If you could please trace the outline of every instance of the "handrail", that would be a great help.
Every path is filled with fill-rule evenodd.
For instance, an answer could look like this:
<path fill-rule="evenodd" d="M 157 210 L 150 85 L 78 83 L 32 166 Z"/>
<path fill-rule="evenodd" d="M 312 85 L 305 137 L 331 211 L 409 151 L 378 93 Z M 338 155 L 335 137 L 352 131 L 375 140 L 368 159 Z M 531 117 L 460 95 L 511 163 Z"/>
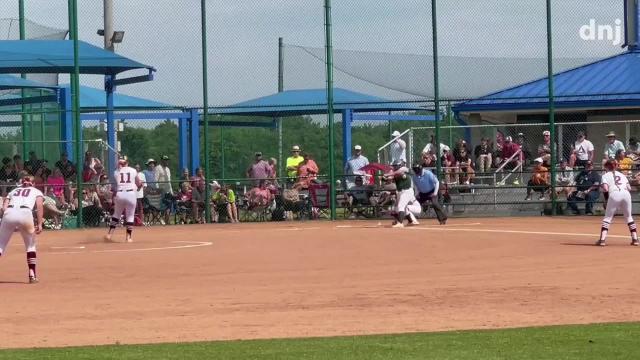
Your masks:
<path fill-rule="evenodd" d="M 520 155 L 522 152 L 522 150 L 521 149 L 517 149 L 519 150 L 515 153 L 508 159 L 495 171 L 496 174 L 502 171 L 507 164 L 516 156 Z"/>
<path fill-rule="evenodd" d="M 377 154 L 378 162 L 379 164 L 381 162 L 380 153 L 383 150 L 387 147 L 389 146 L 399 138 L 413 130 L 410 128 L 401 133 L 399 136 L 395 137 L 386 143 L 377 150 Z"/>

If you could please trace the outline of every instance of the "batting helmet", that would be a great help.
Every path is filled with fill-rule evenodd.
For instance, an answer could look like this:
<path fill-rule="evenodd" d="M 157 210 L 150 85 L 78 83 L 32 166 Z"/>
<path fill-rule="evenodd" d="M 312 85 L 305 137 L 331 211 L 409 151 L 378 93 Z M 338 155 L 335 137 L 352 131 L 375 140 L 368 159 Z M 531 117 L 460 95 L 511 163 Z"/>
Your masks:
<path fill-rule="evenodd" d="M 612 159 L 610 159 L 605 162 L 604 167 L 607 171 L 614 171 L 617 167 L 617 161 Z"/>

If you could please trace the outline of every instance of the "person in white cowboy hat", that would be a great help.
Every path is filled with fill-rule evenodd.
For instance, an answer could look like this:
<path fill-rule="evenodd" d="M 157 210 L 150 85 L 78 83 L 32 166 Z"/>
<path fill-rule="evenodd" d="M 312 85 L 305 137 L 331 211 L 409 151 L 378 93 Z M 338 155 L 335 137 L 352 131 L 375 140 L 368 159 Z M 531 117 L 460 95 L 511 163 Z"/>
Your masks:
<path fill-rule="evenodd" d="M 400 138 L 401 133 L 397 130 L 392 133 L 392 137 L 393 141 L 390 145 L 390 150 L 391 164 L 398 162 L 402 162 L 406 164 L 407 160 L 406 151 L 406 142 Z"/>
<path fill-rule="evenodd" d="M 286 168 L 287 172 L 288 180 L 291 183 L 295 182 L 299 165 L 305 160 L 301 154 L 301 149 L 299 145 L 294 145 L 291 150 L 292 155 L 286 159 Z"/>
<path fill-rule="evenodd" d="M 604 150 L 604 157 L 602 163 L 603 167 L 607 160 L 615 160 L 616 154 L 619 150 L 625 151 L 626 150 L 623 143 L 621 141 L 617 140 L 616 135 L 614 131 L 610 131 L 606 136 L 608 140 Z"/>
<path fill-rule="evenodd" d="M 149 158 L 145 163 L 147 167 L 147 169 L 143 171 L 147 184 L 148 189 L 157 189 L 157 179 L 155 173 L 155 168 L 157 164 L 155 160 L 153 158 Z"/>
<path fill-rule="evenodd" d="M 544 160 L 542 157 L 539 157 L 534 160 L 534 164 L 533 172 L 532 176 L 527 185 L 527 195 L 525 199 L 527 201 L 531 200 L 531 195 L 533 191 L 540 192 L 539 200 L 544 200 L 546 191 L 549 187 L 550 181 L 549 172 L 548 168 L 543 166 Z"/>
<path fill-rule="evenodd" d="M 368 165 L 369 161 L 362 153 L 362 147 L 359 145 L 355 145 L 352 157 L 347 161 L 344 168 L 344 172 L 346 177 L 347 190 L 355 186 L 355 181 L 356 175 L 364 175 L 364 172 L 360 171 L 360 169 Z"/>

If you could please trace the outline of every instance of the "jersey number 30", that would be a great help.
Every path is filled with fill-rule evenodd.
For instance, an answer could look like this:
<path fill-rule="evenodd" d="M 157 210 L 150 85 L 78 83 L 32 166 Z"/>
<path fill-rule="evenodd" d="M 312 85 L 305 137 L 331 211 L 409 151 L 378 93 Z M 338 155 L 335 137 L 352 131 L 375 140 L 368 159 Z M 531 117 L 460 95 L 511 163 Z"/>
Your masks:
<path fill-rule="evenodd" d="M 13 194 L 13 196 L 17 196 L 28 197 L 31 191 L 31 189 L 25 188 L 23 189 L 17 189 Z"/>
<path fill-rule="evenodd" d="M 120 183 L 131 183 L 131 178 L 130 173 L 126 173 L 126 181 L 125 179 L 125 175 L 124 173 L 120 173 Z"/>

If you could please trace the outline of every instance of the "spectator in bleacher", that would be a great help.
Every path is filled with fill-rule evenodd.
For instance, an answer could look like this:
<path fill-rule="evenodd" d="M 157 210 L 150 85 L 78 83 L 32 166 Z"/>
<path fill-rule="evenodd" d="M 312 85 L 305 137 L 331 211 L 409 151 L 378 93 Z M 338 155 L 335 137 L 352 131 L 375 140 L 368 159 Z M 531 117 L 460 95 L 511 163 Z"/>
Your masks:
<path fill-rule="evenodd" d="M 37 158 L 35 151 L 30 151 L 29 154 L 29 159 L 25 162 L 24 167 L 31 175 L 35 175 L 38 170 L 42 165 L 43 167 L 43 162 L 42 160 Z"/>
<path fill-rule="evenodd" d="M 392 164 L 397 161 L 401 161 L 406 163 L 407 159 L 406 152 L 406 142 L 400 138 L 401 133 L 397 130 L 392 133 L 392 137 L 393 141 L 389 146 L 390 160 Z"/>
<path fill-rule="evenodd" d="M 426 168 L 435 168 L 437 165 L 436 160 L 437 162 L 436 156 L 435 154 L 429 151 L 425 151 L 423 150 L 422 154 L 422 158 L 421 165 Z"/>
<path fill-rule="evenodd" d="M 47 182 L 48 172 L 48 170 L 44 164 L 40 164 L 42 165 L 36 167 L 34 172 L 36 173 L 32 174 L 34 178 L 34 187 L 43 192 L 44 192 L 45 183 Z"/>
<path fill-rule="evenodd" d="M 13 166 L 16 173 L 19 174 L 24 170 L 24 165 L 21 156 L 18 154 L 17 154 L 13 156 Z M 20 179 L 21 179 L 21 177 L 17 178 Z"/>
<path fill-rule="evenodd" d="M 483 137 L 480 144 L 476 146 L 474 153 L 479 174 L 480 173 L 488 173 L 490 172 L 493 161 L 492 159 L 493 151 L 489 138 Z"/>
<path fill-rule="evenodd" d="M 205 202 L 205 188 L 206 184 L 205 180 L 204 169 L 200 167 L 196 169 L 196 174 L 191 178 L 192 194 L 192 214 L 194 222 L 199 223 L 204 223 L 204 218 L 201 210 L 204 210 Z"/>
<path fill-rule="evenodd" d="M 74 197 L 74 209 L 78 209 L 81 205 L 83 209 L 83 223 L 88 226 L 98 226 L 102 219 L 103 215 L 103 211 L 99 197 L 96 191 L 96 186 L 86 186 L 82 191 L 82 200 L 79 205 L 77 197 Z"/>
<path fill-rule="evenodd" d="M 638 140 L 634 137 L 630 137 L 629 140 L 627 150 L 627 157 L 630 157 L 634 162 L 640 160 L 640 143 L 638 143 Z"/>
<path fill-rule="evenodd" d="M 520 146 L 513 142 L 513 139 L 508 135 L 504 140 L 502 148 L 502 162 L 500 166 L 504 165 L 504 170 L 509 171 L 513 170 L 521 164 L 521 156 L 516 155 L 520 150 Z M 518 186 L 519 182 L 516 177 L 513 184 Z"/>
<path fill-rule="evenodd" d="M 213 222 L 219 222 L 220 218 L 220 211 L 225 210 L 230 222 L 235 223 L 239 222 L 237 209 L 235 192 L 227 186 L 221 187 L 218 182 L 214 181 L 211 183 L 212 189 L 212 201 L 213 205 L 212 210 L 213 218 Z"/>
<path fill-rule="evenodd" d="M 154 159 L 150 158 L 146 161 L 147 169 L 143 171 L 146 180 L 148 189 L 154 189 L 154 190 L 158 188 L 155 170 L 156 165 L 156 161 Z"/>
<path fill-rule="evenodd" d="M 188 168 L 183 168 L 180 179 L 180 185 L 185 182 L 190 183 L 191 181 L 191 176 Z"/>
<path fill-rule="evenodd" d="M 286 165 L 287 175 L 289 183 L 294 183 L 297 176 L 298 170 L 299 165 L 304 161 L 304 157 L 300 156 L 301 150 L 298 145 L 294 145 L 291 151 L 292 155 L 286 159 Z"/>
<path fill-rule="evenodd" d="M 101 206 L 105 211 L 110 212 L 113 207 L 113 189 L 108 177 L 106 174 L 100 174 L 99 181 L 96 187 L 96 192 L 100 201 Z"/>
<path fill-rule="evenodd" d="M 474 167 L 472 160 L 466 148 L 462 147 L 459 151 L 456 160 L 456 167 L 458 171 L 458 175 L 457 176 L 461 184 L 468 185 L 472 182 L 475 176 Z"/>
<path fill-rule="evenodd" d="M 172 181 L 171 173 L 170 169 L 168 165 L 169 157 L 166 155 L 161 156 L 160 164 L 154 168 L 155 174 L 155 179 L 157 182 L 159 190 L 163 196 L 163 200 L 167 205 L 170 210 L 165 213 L 165 217 L 164 222 L 167 224 L 171 223 L 169 218 L 171 213 L 175 212 L 175 203 L 173 200 L 174 193 L 171 181 Z"/>
<path fill-rule="evenodd" d="M 551 166 L 551 160 L 552 144 L 550 131 L 546 130 L 543 133 L 543 143 L 538 146 L 537 152 L 537 156 L 543 159 L 543 165 L 548 168 Z M 557 144 L 554 143 L 553 145 L 557 157 Z"/>
<path fill-rule="evenodd" d="M 190 221 L 187 218 L 187 214 L 186 209 L 192 209 L 192 190 L 189 180 L 181 183 L 180 187 L 180 191 L 176 194 L 177 206 L 179 209 L 183 209 L 186 211 L 180 211 L 180 218 L 178 221 L 179 224 L 186 224 Z"/>
<path fill-rule="evenodd" d="M 616 153 L 615 159 L 616 159 L 618 166 L 618 170 L 624 174 L 624 175 L 629 176 L 631 175 L 634 163 L 632 159 L 626 156 L 626 154 L 624 150 L 618 150 Z"/>
<path fill-rule="evenodd" d="M 12 190 L 18 180 L 18 175 L 12 163 L 11 158 L 7 157 L 2 159 L 2 166 L 0 169 L 0 192 L 2 197 L 6 196 L 8 192 Z"/>
<path fill-rule="evenodd" d="M 302 163 L 298 166 L 297 180 L 293 188 L 299 191 L 308 189 L 310 184 L 316 180 L 320 169 L 309 153 L 305 153 L 303 157 L 304 159 Z"/>
<path fill-rule="evenodd" d="M 258 208 L 263 208 L 269 206 L 274 198 L 273 194 L 269 188 L 270 182 L 267 180 L 260 180 L 257 186 L 253 187 L 246 195 L 246 199 L 248 204 L 248 209 L 251 210 Z"/>
<path fill-rule="evenodd" d="M 585 133 L 581 130 L 577 135 L 577 139 L 574 144 L 570 158 L 569 166 L 573 168 L 578 167 L 583 168 L 588 161 L 593 161 L 594 157 L 594 146 L 592 142 L 587 139 Z"/>
<path fill-rule="evenodd" d="M 137 198 L 136 207 L 136 216 L 134 221 L 134 225 L 139 226 L 144 225 L 144 192 L 147 186 L 146 178 L 145 174 L 142 170 L 140 164 L 136 164 L 135 168 L 137 172 L 137 176 L 140 181 L 142 185 L 136 192 L 136 200 Z"/>
<path fill-rule="evenodd" d="M 457 164 L 455 159 L 452 153 L 449 149 L 444 149 L 443 154 L 441 158 L 441 163 L 442 167 L 445 177 L 447 183 L 452 184 L 458 183 L 458 177 L 457 179 L 458 171 Z"/>
<path fill-rule="evenodd" d="M 44 194 L 52 194 L 60 205 L 64 206 L 66 205 L 65 192 L 65 180 L 62 173 L 59 168 L 56 167 L 53 171 L 52 175 L 47 178 Z"/>
<path fill-rule="evenodd" d="M 344 167 L 344 173 L 346 176 L 346 182 L 347 190 L 355 186 L 355 181 L 356 175 L 360 176 L 364 175 L 364 172 L 360 171 L 360 169 L 370 164 L 368 158 L 362 155 L 362 147 L 359 145 L 355 145 L 353 154 L 351 158 L 347 161 Z"/>
<path fill-rule="evenodd" d="M 568 199 L 568 206 L 572 209 L 574 214 L 579 215 L 580 212 L 577 206 L 577 202 L 585 201 L 585 214 L 593 215 L 593 203 L 599 198 L 600 194 L 599 190 L 601 181 L 601 177 L 594 169 L 593 162 L 589 161 L 585 164 L 585 169 L 578 174 L 575 180 L 576 186 L 576 190 L 572 192 Z"/>
<path fill-rule="evenodd" d="M 422 154 L 430 153 L 435 155 L 436 154 L 435 143 L 435 138 L 433 134 L 432 136 L 431 134 L 429 143 L 426 145 L 422 151 Z M 443 155 L 445 150 L 450 151 L 450 147 L 445 144 L 441 143 L 440 142 L 439 149 L 440 151 L 438 156 L 442 156 Z"/>
<path fill-rule="evenodd" d="M 364 177 L 359 175 L 355 177 L 353 186 L 349 188 L 345 195 L 346 195 L 346 205 L 351 217 L 355 218 L 361 215 L 353 209 L 360 205 L 371 205 L 374 203 L 373 194 L 373 186 L 367 185 L 364 184 Z"/>
<path fill-rule="evenodd" d="M 68 155 L 65 151 L 60 155 L 60 159 L 55 164 L 55 168 L 59 169 L 65 181 L 71 181 L 75 180 L 76 172 L 76 166 L 72 162 L 68 160 Z"/>
<path fill-rule="evenodd" d="M 526 136 L 522 133 L 518 133 L 516 137 L 515 143 L 520 147 L 521 153 L 521 160 L 523 164 L 528 164 L 528 163 L 533 157 L 528 145 L 526 141 Z"/>
<path fill-rule="evenodd" d="M 254 156 L 255 156 L 254 162 L 249 167 L 246 172 L 246 177 L 253 180 L 252 183 L 254 186 L 258 186 L 261 180 L 271 178 L 271 167 L 263 158 L 262 152 L 255 152 Z"/>
<path fill-rule="evenodd" d="M 604 156 L 602 164 L 604 168 L 604 163 L 608 160 L 614 160 L 618 150 L 625 150 L 624 146 L 622 142 L 616 139 L 616 135 L 614 131 L 610 131 L 606 136 L 608 140 L 604 150 Z"/>
<path fill-rule="evenodd" d="M 461 151 L 465 150 L 469 155 L 471 152 L 470 148 L 467 143 L 464 139 L 459 139 L 456 143 L 453 149 L 453 154 L 454 158 L 458 159 Z"/>
<path fill-rule="evenodd" d="M 155 174 L 155 179 L 158 185 L 158 188 L 165 194 L 173 195 L 173 190 L 171 180 L 171 173 L 170 169 L 168 165 L 169 157 L 166 155 L 162 155 L 159 165 L 155 166 L 154 170 Z"/>
<path fill-rule="evenodd" d="M 540 193 L 539 200 L 544 200 L 546 191 L 549 187 L 550 183 L 549 178 L 549 170 L 544 165 L 544 161 L 541 157 L 534 159 L 534 164 L 533 173 L 531 178 L 528 182 L 527 187 L 527 195 L 524 201 L 529 201 L 532 197 L 531 195 L 533 191 Z"/>
<path fill-rule="evenodd" d="M 568 198 L 573 191 L 573 188 L 575 184 L 575 175 L 572 167 L 568 166 L 568 163 L 566 159 L 562 159 L 559 165 L 559 167 L 556 173 L 556 188 L 555 190 L 557 195 L 562 195 L 563 193 L 565 198 Z"/>
<path fill-rule="evenodd" d="M 496 138 L 495 145 L 496 145 L 494 153 L 494 157 L 493 162 L 494 160 L 495 167 L 500 167 L 503 162 L 503 158 L 502 151 L 505 141 L 505 137 L 502 131 L 498 130 L 496 133 Z"/>
<path fill-rule="evenodd" d="M 95 182 L 95 180 L 99 180 L 99 173 L 102 169 L 102 163 L 99 159 L 94 157 L 90 151 L 86 151 L 83 164 L 83 182 Z"/>
<path fill-rule="evenodd" d="M 277 160 L 274 158 L 270 158 L 268 162 L 268 163 L 270 167 L 270 173 L 271 175 L 269 179 L 271 183 L 271 185 L 277 188 L 279 188 L 280 187 L 278 181 L 278 173 Z"/>

